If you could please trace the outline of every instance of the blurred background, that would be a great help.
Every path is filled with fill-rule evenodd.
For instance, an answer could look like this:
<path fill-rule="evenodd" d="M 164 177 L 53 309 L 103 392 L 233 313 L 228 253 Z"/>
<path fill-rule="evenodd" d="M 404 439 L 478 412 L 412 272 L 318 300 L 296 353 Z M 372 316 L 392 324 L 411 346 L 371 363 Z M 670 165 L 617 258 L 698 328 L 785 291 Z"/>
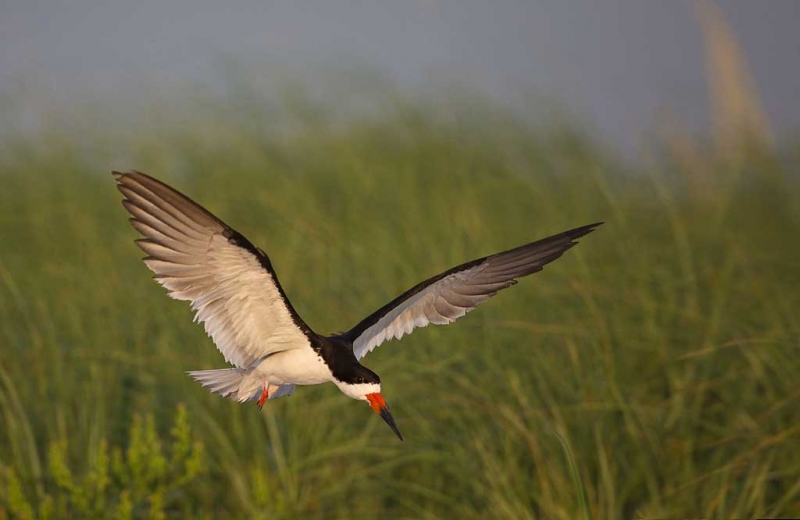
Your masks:
<path fill-rule="evenodd" d="M 0 1 L 0 423 L 0 518 L 566 518 L 788 517 L 800 515 L 800 324 L 800 182 L 799 3 L 792 1 L 463 2 L 431 0 L 384 4 L 361 2 L 51 2 Z M 376 416 L 329 385 L 304 388 L 259 410 L 210 395 L 182 372 L 225 365 L 184 302 L 171 301 L 149 277 L 110 174 L 111 169 L 145 171 L 184 191 L 267 251 L 296 310 L 320 334 L 344 330 L 418 281 L 464 261 L 598 220 L 607 223 L 564 257 L 449 327 L 429 327 L 374 351 L 364 362 L 383 377 L 383 391 L 407 440 L 401 444 Z"/>

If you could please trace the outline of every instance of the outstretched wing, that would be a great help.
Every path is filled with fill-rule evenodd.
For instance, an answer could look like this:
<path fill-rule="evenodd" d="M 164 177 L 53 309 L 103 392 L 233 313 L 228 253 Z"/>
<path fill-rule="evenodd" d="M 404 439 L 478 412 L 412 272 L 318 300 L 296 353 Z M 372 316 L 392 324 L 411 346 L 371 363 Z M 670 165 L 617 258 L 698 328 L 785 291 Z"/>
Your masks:
<path fill-rule="evenodd" d="M 353 343 L 354 355 L 359 359 L 387 340 L 400 337 L 409 333 L 416 327 L 424 327 L 431 323 L 441 325 L 453 322 L 501 290 L 516 284 L 518 278 L 538 272 L 547 264 L 557 259 L 566 251 L 577 244 L 575 240 L 591 232 L 603 222 L 599 222 L 571 230 L 497 254 L 467 262 L 422 282 L 404 293 L 362 321 L 343 336 Z"/>
<path fill-rule="evenodd" d="M 276 352 L 308 346 L 309 342 L 305 333 L 310 331 L 294 310 L 284 293 L 266 254 L 252 245 L 247 239 L 181 193 L 143 173 L 133 171 L 124 173 L 114 172 L 119 190 L 125 197 L 122 204 L 132 216 L 131 224 L 144 236 L 135 243 L 148 255 L 143 261 L 155 274 L 156 281 L 166 288 L 172 298 L 190 301 L 196 320 L 203 322 L 205 329 L 227 361 L 238 367 L 246 367 L 260 358 Z"/>

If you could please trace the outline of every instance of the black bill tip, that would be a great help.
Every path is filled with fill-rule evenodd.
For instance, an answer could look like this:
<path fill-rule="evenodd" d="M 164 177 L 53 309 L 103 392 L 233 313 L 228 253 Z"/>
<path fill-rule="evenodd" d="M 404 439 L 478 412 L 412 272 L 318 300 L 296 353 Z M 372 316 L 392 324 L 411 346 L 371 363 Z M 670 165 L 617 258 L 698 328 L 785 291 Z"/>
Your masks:
<path fill-rule="evenodd" d="M 397 436 L 401 441 L 404 441 L 404 438 L 397 425 L 394 419 L 389 410 L 388 406 L 381 408 L 380 413 L 381 418 L 382 418 Z"/>

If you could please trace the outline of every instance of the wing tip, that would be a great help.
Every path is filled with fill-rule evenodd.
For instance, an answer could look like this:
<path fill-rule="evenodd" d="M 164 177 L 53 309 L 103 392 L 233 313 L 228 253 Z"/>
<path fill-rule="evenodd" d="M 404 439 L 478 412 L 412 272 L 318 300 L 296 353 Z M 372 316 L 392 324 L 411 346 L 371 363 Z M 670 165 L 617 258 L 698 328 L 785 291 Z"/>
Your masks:
<path fill-rule="evenodd" d="M 129 200 L 129 196 L 125 191 L 125 189 L 131 190 L 135 182 L 136 176 L 147 176 L 135 170 L 123 171 L 112 170 L 111 174 L 113 175 L 118 191 L 124 195 L 123 204 Z"/>
<path fill-rule="evenodd" d="M 145 176 L 147 175 L 136 170 L 120 171 L 116 170 L 112 170 L 111 173 L 115 179 L 118 184 L 124 184 L 126 179 L 130 177 L 141 176 Z"/>
<path fill-rule="evenodd" d="M 571 240 L 575 240 L 584 236 L 596 230 L 597 228 L 605 223 L 604 221 L 600 221 L 594 223 L 583 226 L 564 232 L 564 234 Z"/>

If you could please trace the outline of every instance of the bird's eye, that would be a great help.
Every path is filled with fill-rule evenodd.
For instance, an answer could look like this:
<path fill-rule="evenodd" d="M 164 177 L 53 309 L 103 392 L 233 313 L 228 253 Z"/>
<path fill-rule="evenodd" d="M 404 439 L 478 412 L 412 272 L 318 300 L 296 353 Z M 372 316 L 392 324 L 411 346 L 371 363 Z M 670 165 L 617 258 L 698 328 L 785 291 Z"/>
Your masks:
<path fill-rule="evenodd" d="M 358 377 L 357 380 L 358 383 L 360 384 L 364 383 L 364 378 L 362 377 Z"/>

